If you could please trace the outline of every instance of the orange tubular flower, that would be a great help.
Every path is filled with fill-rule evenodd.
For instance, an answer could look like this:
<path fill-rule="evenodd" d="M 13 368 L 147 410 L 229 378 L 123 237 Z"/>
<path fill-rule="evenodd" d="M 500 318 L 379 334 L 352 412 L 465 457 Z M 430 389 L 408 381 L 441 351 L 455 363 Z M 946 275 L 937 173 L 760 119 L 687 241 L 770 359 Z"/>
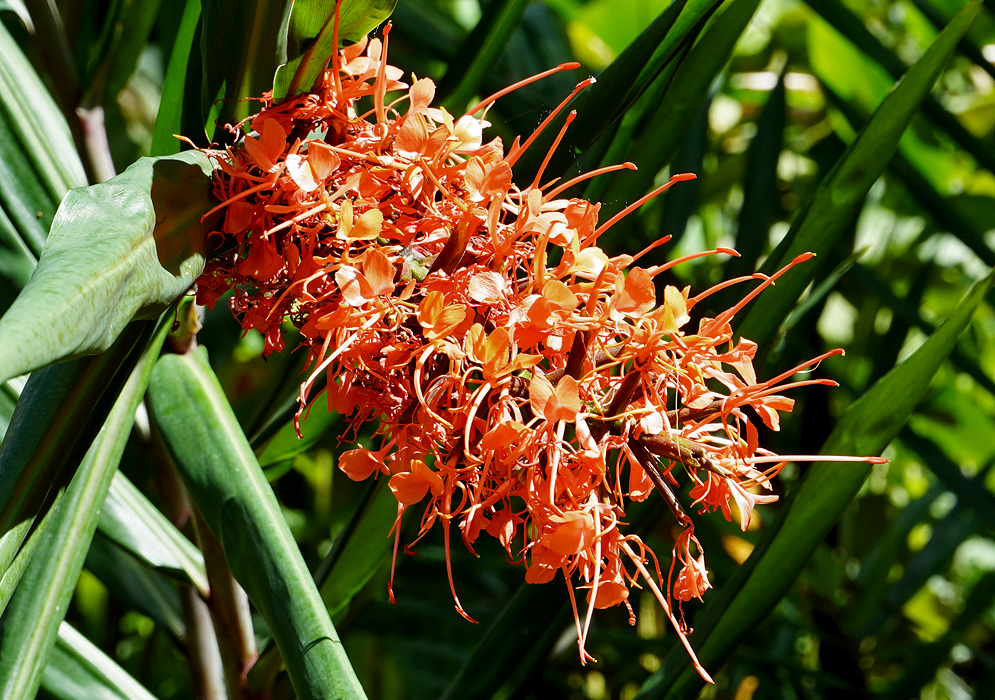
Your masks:
<path fill-rule="evenodd" d="M 660 301 L 652 277 L 670 265 L 644 270 L 628 254 L 610 258 L 595 241 L 618 217 L 598 225 L 598 205 L 579 199 L 556 199 L 563 187 L 544 192 L 536 183 L 522 190 L 512 180 L 511 164 L 535 138 L 514 144 L 509 157 L 499 139 L 483 141 L 485 121 L 475 116 L 491 99 L 459 118 L 431 105 L 436 87 L 429 79 L 400 83 L 401 72 L 385 63 L 386 42 L 373 39 L 343 49 L 317 89 L 275 106 L 265 95 L 261 112 L 237 127 L 244 137 L 231 149 L 210 152 L 218 166 L 213 187 L 225 215 L 221 234 L 231 241 L 228 251 L 210 263 L 198 283 L 198 301 L 212 307 L 226 290 L 235 290 L 230 305 L 244 327 L 264 334 L 266 354 L 282 349 L 280 325 L 288 320 L 302 333 L 311 370 L 301 389 L 301 411 L 313 397 L 315 381 L 324 375 L 329 406 L 341 412 L 354 430 L 372 420 L 380 448 L 347 450 L 338 463 L 349 479 L 388 476 L 402 515 L 408 507 L 425 507 L 420 536 L 440 521 L 448 548 L 453 522 L 469 548 L 482 533 L 496 538 L 512 558 L 527 564 L 526 581 L 545 584 L 562 571 L 575 611 L 581 660 L 593 609 L 626 604 L 631 586 L 647 584 L 694 657 L 669 600 L 699 598 L 710 587 L 703 552 L 674 493 L 681 471 L 691 483 L 695 505 L 732 519 L 734 502 L 744 530 L 754 506 L 775 500 L 762 492 L 785 460 L 761 448 L 749 405 L 769 429 L 778 430 L 778 411 L 790 411 L 793 403 L 779 391 L 825 380 L 788 381 L 821 357 L 767 382 L 757 382 L 752 363 L 757 347 L 746 339 L 733 344 L 731 317 L 778 276 L 753 275 L 737 281 L 760 280 L 740 305 L 688 328 L 694 304 L 710 294 L 665 287 Z M 664 579 L 654 555 L 637 536 L 622 531 L 628 499 L 643 500 L 654 488 L 666 499 L 684 532 L 673 551 L 678 572 Z M 357 114 L 357 99 L 372 94 L 376 108 L 368 115 Z M 587 613 L 578 610 L 573 587 L 586 590 Z M 387 92 L 407 89 L 403 97 L 387 104 Z M 546 258 L 552 247 L 560 249 L 553 268 Z"/>

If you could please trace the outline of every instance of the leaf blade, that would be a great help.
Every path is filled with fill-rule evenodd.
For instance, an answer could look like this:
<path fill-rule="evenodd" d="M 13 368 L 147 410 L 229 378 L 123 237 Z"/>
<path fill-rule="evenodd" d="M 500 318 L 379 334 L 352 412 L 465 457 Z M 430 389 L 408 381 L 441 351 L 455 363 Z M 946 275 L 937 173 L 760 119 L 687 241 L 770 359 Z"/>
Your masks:
<path fill-rule="evenodd" d="M 162 358 L 154 370 L 149 392 L 153 414 L 189 490 L 209 527 L 221 542 L 232 571 L 268 623 L 285 662 L 297 693 L 303 698 L 365 698 L 309 572 L 277 502 L 202 350 L 186 355 L 170 355 Z"/>

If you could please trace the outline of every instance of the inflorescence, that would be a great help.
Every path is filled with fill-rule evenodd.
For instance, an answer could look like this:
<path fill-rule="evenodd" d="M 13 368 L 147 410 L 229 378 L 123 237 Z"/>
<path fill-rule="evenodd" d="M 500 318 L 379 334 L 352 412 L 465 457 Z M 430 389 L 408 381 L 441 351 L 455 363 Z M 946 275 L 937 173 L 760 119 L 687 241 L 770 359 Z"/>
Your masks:
<path fill-rule="evenodd" d="M 385 63 L 389 25 L 382 37 L 344 48 L 315 90 L 276 105 L 265 95 L 261 112 L 236 127 L 237 145 L 211 154 L 217 165 L 214 189 L 229 250 L 209 263 L 198 283 L 197 300 L 211 307 L 230 289 L 231 305 L 243 328 L 261 332 L 267 354 L 283 349 L 281 325 L 289 319 L 307 347 L 309 374 L 299 393 L 302 411 L 325 379 L 328 406 L 344 416 L 354 431 L 372 421 L 377 449 L 355 448 L 342 454 L 338 466 L 353 480 L 385 476 L 398 502 L 394 554 L 396 560 L 402 513 L 416 505 L 422 512 L 419 538 L 440 522 L 448 551 L 454 525 L 468 549 L 484 534 L 497 538 L 511 560 L 525 564 L 528 583 L 547 583 L 562 571 L 575 615 L 581 659 L 593 609 L 626 605 L 632 587 L 648 586 L 694 657 L 671 601 L 699 598 L 710 586 L 702 549 L 675 494 L 682 473 L 696 508 L 736 515 L 745 531 L 755 505 L 774 501 L 769 481 L 790 458 L 760 448 L 756 416 L 772 431 L 794 402 L 780 393 L 805 384 L 834 384 L 825 379 L 790 380 L 837 350 L 764 381 L 757 381 L 752 362 L 758 346 L 745 338 L 735 342 L 729 321 L 779 275 L 739 277 L 697 294 L 667 285 L 659 299 L 653 277 L 684 259 L 645 269 L 634 265 L 642 254 L 610 257 L 597 245 L 599 236 L 643 201 L 691 175 L 680 175 L 607 222 L 599 222 L 599 204 L 560 196 L 583 178 L 540 186 L 542 171 L 525 188 L 513 182 L 512 167 L 565 102 L 526 141 L 483 140 L 486 108 L 507 89 L 458 116 L 432 106 L 436 86 L 427 77 L 403 84 L 401 71 Z M 627 502 L 644 500 L 655 490 L 662 495 L 681 529 L 666 579 L 653 552 L 624 526 Z M 753 280 L 760 282 L 735 306 L 690 328 L 690 311 L 703 299 L 726 286 Z M 582 615 L 574 590 L 583 590 L 588 606 Z M 362 97 L 373 106 L 366 114 L 357 112 Z M 457 595 L 449 576 L 456 609 L 467 619 Z M 722 248 L 699 255 L 736 252 Z M 388 104 L 388 93 L 405 92 Z"/>

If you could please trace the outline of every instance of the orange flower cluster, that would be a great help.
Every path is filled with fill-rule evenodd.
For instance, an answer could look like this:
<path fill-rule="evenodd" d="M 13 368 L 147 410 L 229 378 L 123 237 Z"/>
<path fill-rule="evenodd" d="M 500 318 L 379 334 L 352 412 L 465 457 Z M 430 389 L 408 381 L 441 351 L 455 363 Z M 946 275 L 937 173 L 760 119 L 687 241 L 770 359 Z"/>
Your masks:
<path fill-rule="evenodd" d="M 526 581 L 539 584 L 563 573 L 574 609 L 582 660 L 592 609 L 628 604 L 629 589 L 644 583 L 652 590 L 690 651 L 669 600 L 699 598 L 710 586 L 700 543 L 674 493 L 683 472 L 696 507 L 738 517 L 745 530 L 755 505 L 776 500 L 763 492 L 785 460 L 763 449 L 747 406 L 771 429 L 778 430 L 778 413 L 793 407 L 781 390 L 828 380 L 788 381 L 819 358 L 768 381 L 758 382 L 751 363 L 757 345 L 745 339 L 733 344 L 732 316 L 774 279 L 756 274 L 695 294 L 668 285 L 659 301 L 653 278 L 672 264 L 646 269 L 632 265 L 639 256 L 609 256 L 597 246 L 597 238 L 624 214 L 600 224 L 597 203 L 559 196 L 577 181 L 540 186 L 541 172 L 528 187 L 515 186 L 511 168 L 537 135 L 505 149 L 499 139 L 484 142 L 482 112 L 500 93 L 458 117 L 432 105 L 436 86 L 425 77 L 403 85 L 400 71 L 385 63 L 389 26 L 383 37 L 345 48 L 316 90 L 274 106 L 267 98 L 236 147 L 212 153 L 218 165 L 214 192 L 226 213 L 221 233 L 231 242 L 228 252 L 211 262 L 198 282 L 198 301 L 212 307 L 226 290 L 235 289 L 230 305 L 244 327 L 264 334 L 266 354 L 283 348 L 280 326 L 288 318 L 301 333 L 309 353 L 310 375 L 301 388 L 301 408 L 310 400 L 316 378 L 327 377 L 327 403 L 356 427 L 373 420 L 379 450 L 350 449 L 338 465 L 353 480 L 383 474 L 398 501 L 398 522 L 408 507 L 422 508 L 421 535 L 441 522 L 448 550 L 453 525 L 469 548 L 486 533 L 527 566 Z M 626 502 L 644 500 L 654 489 L 664 496 L 682 530 L 666 584 L 655 556 L 636 535 L 624 533 Z M 719 288 L 752 279 L 761 281 L 740 304 L 688 330 L 692 307 Z M 574 586 L 586 593 L 587 614 L 579 613 Z M 359 114 L 362 97 L 371 109 Z M 389 92 L 405 92 L 389 103 Z"/>

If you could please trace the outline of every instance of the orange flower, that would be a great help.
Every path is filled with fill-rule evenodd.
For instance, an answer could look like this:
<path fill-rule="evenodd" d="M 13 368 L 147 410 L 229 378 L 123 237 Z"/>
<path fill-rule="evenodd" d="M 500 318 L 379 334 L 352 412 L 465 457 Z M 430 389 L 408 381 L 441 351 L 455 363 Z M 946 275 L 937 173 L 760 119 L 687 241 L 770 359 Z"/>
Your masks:
<path fill-rule="evenodd" d="M 267 97 L 233 148 L 209 152 L 217 164 L 213 191 L 226 215 L 219 234 L 230 242 L 198 279 L 198 300 L 211 306 L 231 288 L 231 307 L 243 327 L 263 333 L 266 354 L 282 349 L 281 324 L 290 322 L 301 332 L 310 374 L 301 387 L 301 411 L 313 398 L 318 377 L 326 378 L 328 407 L 343 414 L 353 436 L 370 422 L 377 449 L 348 449 L 338 465 L 350 480 L 385 474 L 398 504 L 398 522 L 408 508 L 424 503 L 419 539 L 437 522 L 443 528 L 447 567 L 452 524 L 470 548 L 483 533 L 498 540 L 510 559 L 526 563 L 525 581 L 541 585 L 562 574 L 574 607 L 581 661 L 593 609 L 628 604 L 630 586 L 648 586 L 694 658 L 665 590 L 685 602 L 710 588 L 704 555 L 674 488 L 690 480 L 693 503 L 732 519 L 734 501 L 744 530 L 755 507 L 776 497 L 758 494 L 784 461 L 761 447 L 756 414 L 770 430 L 779 428 L 779 413 L 794 406 L 783 390 L 827 380 L 790 381 L 822 357 L 765 382 L 758 382 L 752 363 L 757 347 L 746 339 L 734 344 L 730 320 L 781 273 L 742 278 L 758 282 L 740 303 L 687 331 L 696 302 L 729 285 L 723 283 L 696 296 L 668 285 L 658 306 L 653 277 L 674 263 L 647 269 L 632 266 L 638 256 L 611 257 L 596 245 L 598 236 L 641 202 L 691 175 L 680 175 L 608 221 L 599 224 L 599 204 L 557 197 L 585 176 L 548 189 L 513 183 L 512 165 L 569 98 L 528 139 L 515 141 L 507 154 L 500 139 L 485 142 L 486 121 L 477 116 L 497 95 L 457 117 L 431 105 L 436 86 L 426 77 L 404 86 L 401 72 L 386 63 L 386 39 L 363 40 L 341 51 L 315 90 L 274 106 Z M 671 575 L 664 581 L 654 554 L 637 536 L 621 532 L 629 500 L 644 500 L 655 489 L 666 499 L 681 530 L 673 555 Z M 575 587 L 587 591 L 587 615 L 578 610 Z M 355 104 L 372 96 L 373 110 L 361 118 Z M 402 98 L 388 105 L 386 92 L 407 89 Z M 288 139 L 320 131 L 324 138 Z M 457 612 L 463 612 L 449 572 Z M 565 64 L 538 77 L 577 65 Z M 755 465 L 774 463 L 765 473 Z"/>

